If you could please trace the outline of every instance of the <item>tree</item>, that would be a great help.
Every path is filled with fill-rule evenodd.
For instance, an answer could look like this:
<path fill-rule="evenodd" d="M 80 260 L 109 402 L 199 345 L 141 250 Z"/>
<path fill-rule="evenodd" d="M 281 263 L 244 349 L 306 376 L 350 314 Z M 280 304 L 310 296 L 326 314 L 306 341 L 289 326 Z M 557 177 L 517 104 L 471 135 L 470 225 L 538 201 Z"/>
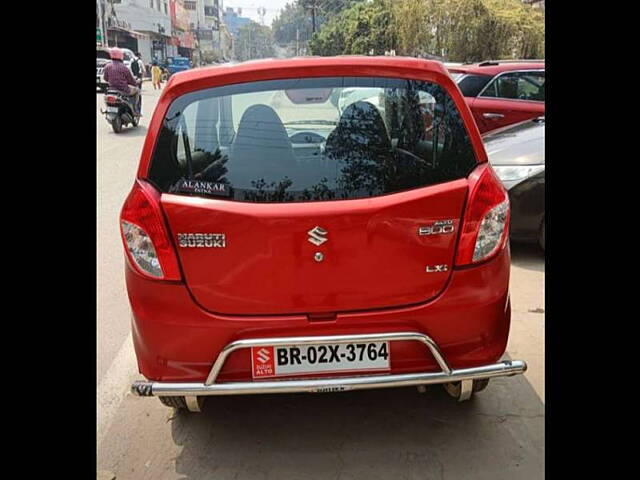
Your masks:
<path fill-rule="evenodd" d="M 234 45 L 235 55 L 238 60 L 242 61 L 254 59 L 275 57 L 274 41 L 271 27 L 263 26 L 253 21 L 238 29 L 238 33 L 237 37 L 234 41 Z"/>
<path fill-rule="evenodd" d="M 363 2 L 365 0 L 295 0 L 291 3 L 287 3 L 280 13 L 274 20 L 272 24 L 275 40 L 279 45 L 288 47 L 293 51 L 297 43 L 300 49 L 304 49 L 312 35 L 312 21 L 311 8 L 315 6 L 315 14 L 316 32 L 329 20 L 344 10 L 349 8 L 357 3 Z"/>
<path fill-rule="evenodd" d="M 390 0 L 374 0 L 370 2 L 359 2 L 330 19 L 310 40 L 309 47 L 314 55 L 367 54 L 373 53 L 381 56 L 387 51 L 395 48 L 396 38 L 396 30 L 393 25 L 391 4 Z"/>
<path fill-rule="evenodd" d="M 399 55 L 442 58 L 451 61 L 473 62 L 489 59 L 514 58 L 544 58 L 544 16 L 539 10 L 524 4 L 519 0 L 374 0 L 370 2 L 359 2 L 341 11 L 325 23 L 308 43 L 313 54 L 322 55 L 357 54 L 381 54 L 392 49 Z"/>
<path fill-rule="evenodd" d="M 471 62 L 489 59 L 512 58 L 544 58 L 544 17 L 540 11 L 524 4 L 519 0 L 399 0 L 393 3 L 395 26 L 398 32 L 398 49 L 405 55 L 420 55 L 424 53 L 432 53 L 446 58 L 451 61 Z"/>

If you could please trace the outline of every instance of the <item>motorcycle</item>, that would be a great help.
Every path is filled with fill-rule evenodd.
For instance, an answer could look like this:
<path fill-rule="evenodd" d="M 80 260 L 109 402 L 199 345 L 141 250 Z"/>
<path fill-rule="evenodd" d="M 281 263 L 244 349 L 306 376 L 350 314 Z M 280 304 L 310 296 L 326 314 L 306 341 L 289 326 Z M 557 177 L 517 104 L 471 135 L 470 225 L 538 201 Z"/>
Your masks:
<path fill-rule="evenodd" d="M 136 109 L 133 101 L 134 97 L 125 94 L 117 90 L 108 89 L 104 99 L 106 106 L 106 110 L 100 112 L 104 114 L 107 122 L 111 124 L 112 128 L 115 133 L 120 133 L 124 127 L 130 124 L 135 128 L 139 122 L 139 115 L 136 114 Z M 142 83 L 138 81 L 138 88 Z"/>

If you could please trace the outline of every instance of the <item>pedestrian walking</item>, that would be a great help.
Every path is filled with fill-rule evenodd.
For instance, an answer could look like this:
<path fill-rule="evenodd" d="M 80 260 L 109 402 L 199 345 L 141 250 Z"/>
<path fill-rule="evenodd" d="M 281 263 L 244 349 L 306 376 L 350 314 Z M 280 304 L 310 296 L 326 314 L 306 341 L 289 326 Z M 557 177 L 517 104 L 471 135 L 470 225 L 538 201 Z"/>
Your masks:
<path fill-rule="evenodd" d="M 134 78 L 139 79 L 140 77 L 140 66 L 138 63 L 137 58 L 135 58 L 131 61 L 130 68 L 132 73 L 134 77 Z"/>
<path fill-rule="evenodd" d="M 136 77 L 140 79 L 140 82 L 142 82 L 144 75 L 145 71 L 145 67 L 141 57 L 141 53 L 137 52 L 135 54 L 137 58 L 136 62 L 138 66 L 139 75 Z"/>
<path fill-rule="evenodd" d="M 162 72 L 160 68 L 157 64 L 157 60 L 156 62 L 154 59 L 152 69 L 151 67 L 152 82 L 154 89 L 161 89 L 161 82 Z"/>

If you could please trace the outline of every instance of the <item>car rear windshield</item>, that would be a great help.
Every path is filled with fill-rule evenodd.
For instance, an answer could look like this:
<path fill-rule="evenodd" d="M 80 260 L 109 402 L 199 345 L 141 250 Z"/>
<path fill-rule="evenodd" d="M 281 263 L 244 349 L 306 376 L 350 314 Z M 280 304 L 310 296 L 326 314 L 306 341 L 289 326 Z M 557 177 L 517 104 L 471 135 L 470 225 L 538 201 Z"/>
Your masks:
<path fill-rule="evenodd" d="M 168 109 L 155 147 L 148 179 L 164 192 L 191 195 L 220 195 L 230 200 L 250 202 L 279 202 L 320 201 L 371 197 L 440 183 L 466 177 L 477 163 L 467 132 L 455 104 L 443 88 L 436 84 L 421 81 L 381 77 L 326 77 L 263 81 L 230 85 L 192 92 L 176 99 Z"/>
<path fill-rule="evenodd" d="M 476 97 L 488 83 L 493 77 L 492 76 L 467 74 L 454 79 L 458 82 L 458 86 L 465 97 Z"/>

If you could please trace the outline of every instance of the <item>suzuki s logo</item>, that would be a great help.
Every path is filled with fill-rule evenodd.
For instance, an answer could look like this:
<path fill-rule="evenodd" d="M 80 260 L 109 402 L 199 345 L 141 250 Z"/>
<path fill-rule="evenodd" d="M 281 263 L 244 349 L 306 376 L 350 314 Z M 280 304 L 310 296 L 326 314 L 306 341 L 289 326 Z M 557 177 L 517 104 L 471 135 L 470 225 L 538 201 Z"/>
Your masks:
<path fill-rule="evenodd" d="M 257 351 L 256 357 L 263 364 L 267 362 L 271 359 L 269 350 L 265 348 L 262 348 Z"/>
<path fill-rule="evenodd" d="M 326 230 L 318 226 L 317 226 L 307 232 L 309 235 L 308 241 L 317 246 L 321 245 L 328 240 L 326 237 L 328 233 Z"/>

